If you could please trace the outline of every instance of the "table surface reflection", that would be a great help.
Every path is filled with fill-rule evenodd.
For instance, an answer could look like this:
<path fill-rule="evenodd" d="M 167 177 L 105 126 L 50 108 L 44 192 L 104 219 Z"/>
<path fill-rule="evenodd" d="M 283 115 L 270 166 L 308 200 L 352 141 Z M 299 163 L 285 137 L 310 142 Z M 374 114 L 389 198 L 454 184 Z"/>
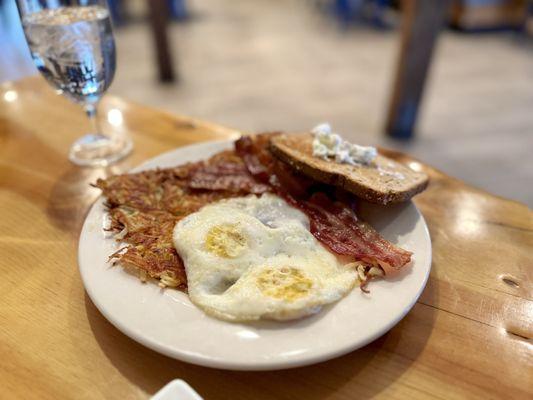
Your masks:
<path fill-rule="evenodd" d="M 174 116 L 107 95 L 99 108 L 103 129 L 130 133 L 135 143 L 134 154 L 123 162 L 105 169 L 80 169 L 67 161 L 69 144 L 90 128 L 83 111 L 51 90 L 40 77 L 0 85 L 0 298 L 0 385 L 3 398 L 146 399 L 175 377 L 185 380 L 207 399 L 342 399 L 497 398 L 508 399 L 527 398 L 533 395 L 533 213 L 525 205 L 488 194 L 397 152 L 390 155 L 432 175 L 429 189 L 415 200 L 427 221 L 433 243 L 433 265 L 428 285 L 412 311 L 392 330 L 368 346 L 337 359 L 308 367 L 272 372 L 232 372 L 192 366 L 155 353 L 123 335 L 102 317 L 85 293 L 77 270 L 76 251 L 79 232 L 87 210 L 100 193 L 88 184 L 105 175 L 123 172 L 144 160 L 176 147 L 199 141 L 239 137 L 239 131 L 188 118 Z"/>

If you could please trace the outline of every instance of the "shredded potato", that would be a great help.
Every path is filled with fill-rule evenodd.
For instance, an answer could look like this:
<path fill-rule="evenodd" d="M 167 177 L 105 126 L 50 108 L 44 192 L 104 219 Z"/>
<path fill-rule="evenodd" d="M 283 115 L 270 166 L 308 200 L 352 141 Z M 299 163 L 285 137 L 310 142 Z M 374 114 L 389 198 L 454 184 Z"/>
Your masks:
<path fill-rule="evenodd" d="M 105 228 L 113 233 L 116 240 L 126 245 L 110 256 L 110 260 L 134 272 L 142 282 L 157 278 L 161 287 L 174 287 L 185 290 L 187 281 L 183 264 L 172 243 L 172 233 L 176 222 L 206 204 L 237 195 L 236 192 L 197 190 L 188 187 L 186 177 L 196 168 L 203 163 L 193 163 L 173 168 L 147 171 L 134 174 L 124 174 L 98 180 L 95 186 L 101 189 L 105 197 L 111 224 Z M 204 163 L 229 162 L 238 162 L 239 158 L 232 152 L 225 151 L 215 155 Z"/>

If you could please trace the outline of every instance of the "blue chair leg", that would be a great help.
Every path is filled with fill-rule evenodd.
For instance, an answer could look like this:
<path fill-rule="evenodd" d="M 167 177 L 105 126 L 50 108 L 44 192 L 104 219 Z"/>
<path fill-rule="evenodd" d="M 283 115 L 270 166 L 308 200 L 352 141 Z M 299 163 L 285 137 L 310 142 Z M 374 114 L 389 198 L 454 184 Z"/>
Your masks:
<path fill-rule="evenodd" d="M 362 0 L 335 0 L 334 6 L 334 10 L 338 17 L 342 22 L 347 23 L 356 19 L 359 15 L 362 4 Z"/>
<path fill-rule="evenodd" d="M 171 17 L 176 20 L 183 20 L 188 18 L 189 16 L 186 5 L 186 1 L 184 0 L 167 0 L 168 4 L 168 9 L 169 7 Z"/>
<path fill-rule="evenodd" d="M 124 23 L 124 19 L 122 5 L 122 1 L 120 0 L 108 0 L 108 4 L 111 15 L 111 17 L 115 25 L 119 25 L 123 23 Z"/>

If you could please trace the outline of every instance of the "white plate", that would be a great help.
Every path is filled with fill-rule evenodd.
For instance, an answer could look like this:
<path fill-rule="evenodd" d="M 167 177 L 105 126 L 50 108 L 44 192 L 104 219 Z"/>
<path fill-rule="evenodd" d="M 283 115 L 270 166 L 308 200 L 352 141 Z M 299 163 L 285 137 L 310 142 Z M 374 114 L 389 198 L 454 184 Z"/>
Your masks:
<path fill-rule="evenodd" d="M 136 277 L 108 264 L 106 259 L 118 247 L 114 240 L 106 238 L 102 229 L 105 212 L 101 197 L 89 212 L 81 233 L 79 245 L 79 267 L 87 293 L 103 315 L 122 332 L 145 346 L 168 356 L 198 365 L 235 370 L 263 370 L 288 368 L 312 364 L 339 356 L 364 346 L 389 330 L 411 309 L 425 286 L 431 266 L 431 242 L 425 221 L 413 203 L 384 207 L 365 204 L 361 213 L 384 237 L 404 248 L 414 252 L 412 267 L 398 278 L 373 282 L 369 285 L 370 295 L 355 289 L 345 298 L 314 316 L 291 322 L 266 322 L 247 324 L 225 322 L 209 317 L 191 303 L 186 294 L 173 289 L 161 289 L 155 284 L 142 284 Z M 189 161 L 203 159 L 218 151 L 232 146 L 232 142 L 208 142 L 176 149 L 150 160 L 134 170 L 170 167 Z"/>

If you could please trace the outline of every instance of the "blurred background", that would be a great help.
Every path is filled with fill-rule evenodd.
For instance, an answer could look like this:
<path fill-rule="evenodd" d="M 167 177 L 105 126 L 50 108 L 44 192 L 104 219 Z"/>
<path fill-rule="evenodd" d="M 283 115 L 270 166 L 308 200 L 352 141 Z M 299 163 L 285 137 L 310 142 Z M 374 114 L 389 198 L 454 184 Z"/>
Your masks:
<path fill-rule="evenodd" d="M 118 50 L 118 68 L 110 93 L 146 105 L 207 120 L 248 132 L 267 130 L 302 131 L 326 121 L 347 138 L 357 143 L 387 146 L 404 151 L 466 182 L 495 194 L 533 205 L 533 3 L 526 0 L 415 0 L 409 1 L 363 0 L 112 0 L 111 4 Z M 0 0 L 0 82 L 19 79 L 37 73 L 24 40 L 14 0 Z"/>

